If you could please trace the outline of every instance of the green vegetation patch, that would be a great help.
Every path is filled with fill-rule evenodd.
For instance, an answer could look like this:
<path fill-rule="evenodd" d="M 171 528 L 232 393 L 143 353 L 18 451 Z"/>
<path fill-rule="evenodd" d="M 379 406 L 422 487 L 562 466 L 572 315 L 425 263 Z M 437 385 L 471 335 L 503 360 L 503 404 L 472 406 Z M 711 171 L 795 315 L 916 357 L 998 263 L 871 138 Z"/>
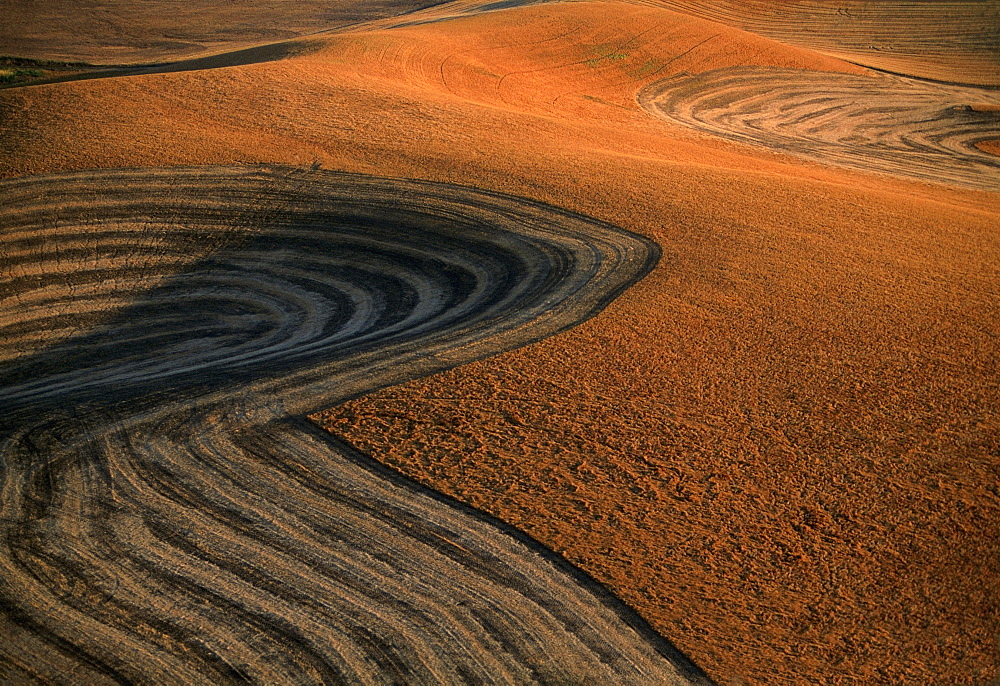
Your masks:
<path fill-rule="evenodd" d="M 0 86 L 25 83 L 60 73 L 76 72 L 93 67 L 85 63 L 49 60 L 39 60 L 8 56 L 0 56 Z"/>
<path fill-rule="evenodd" d="M 4 68 L 0 69 L 0 84 L 5 84 L 21 82 L 45 76 L 46 72 L 39 69 L 17 67 L 19 68 Z"/>
<path fill-rule="evenodd" d="M 620 46 L 615 46 L 611 44 L 598 44 L 588 48 L 587 52 L 594 56 L 584 62 L 591 67 L 597 67 L 607 62 L 614 62 L 626 59 L 631 56 L 629 53 L 622 50 Z"/>

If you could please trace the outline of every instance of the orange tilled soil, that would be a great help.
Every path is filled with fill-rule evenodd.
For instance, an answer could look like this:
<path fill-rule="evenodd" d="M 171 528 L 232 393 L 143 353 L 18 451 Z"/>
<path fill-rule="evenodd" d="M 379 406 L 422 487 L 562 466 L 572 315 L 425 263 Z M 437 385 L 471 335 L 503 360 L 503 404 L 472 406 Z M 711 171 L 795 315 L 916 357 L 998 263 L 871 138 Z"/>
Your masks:
<path fill-rule="evenodd" d="M 795 245 L 752 229 L 726 242 L 705 234 L 686 244 L 700 267 L 693 279 L 689 260 L 667 257 L 662 268 L 615 303 L 608 315 L 545 343 L 360 399 L 320 416 L 322 425 L 407 474 L 515 524 L 608 584 L 722 683 L 785 683 L 857 681 L 864 683 L 985 683 L 996 671 L 998 544 L 997 416 L 987 400 L 997 392 L 987 361 L 967 349 L 976 333 L 947 323 L 963 305 L 931 302 L 951 299 L 927 281 L 950 280 L 940 271 L 921 268 L 919 259 L 901 259 L 882 236 L 867 238 L 894 255 L 866 264 L 845 254 L 837 234 L 809 231 Z M 911 236 L 902 236 L 903 252 L 929 246 Z"/>
<path fill-rule="evenodd" d="M 975 146 L 986 152 L 996 155 L 1000 155 L 1000 140 L 994 139 L 981 141 Z"/>
<path fill-rule="evenodd" d="M 657 119 L 639 109 L 635 94 L 649 82 L 674 75 L 742 65 L 866 73 L 855 65 L 664 9 L 614 3 L 570 3 L 533 6 L 405 27 L 339 34 L 294 59 L 224 69 L 53 85 L 0 92 L 0 176 L 73 168 L 270 161 L 454 182 L 526 196 L 584 213 L 652 237 L 664 248 L 657 270 L 589 323 L 541 343 L 354 401 L 318 417 L 325 426 L 408 475 L 512 522 L 603 581 L 720 683 L 985 683 L 999 675 L 1000 546 L 994 533 L 1000 512 L 1000 438 L 997 400 L 1000 305 L 997 195 L 839 169 L 720 139 Z"/>

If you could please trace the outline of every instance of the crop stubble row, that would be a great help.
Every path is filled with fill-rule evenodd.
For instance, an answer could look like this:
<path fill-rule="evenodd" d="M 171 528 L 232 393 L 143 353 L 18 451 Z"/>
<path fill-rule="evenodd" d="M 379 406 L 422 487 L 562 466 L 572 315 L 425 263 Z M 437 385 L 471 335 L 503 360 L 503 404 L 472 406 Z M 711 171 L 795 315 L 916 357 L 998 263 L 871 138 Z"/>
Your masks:
<path fill-rule="evenodd" d="M 276 167 L 89 172 L 3 182 L 4 298 L 0 303 L 3 387 L 2 627 L 10 639 L 0 649 L 0 672 L 10 679 L 212 683 L 241 681 L 390 683 L 575 681 L 587 678 L 640 683 L 685 683 L 701 679 L 697 670 L 603 589 L 512 531 L 386 471 L 300 418 L 303 413 L 399 381 L 535 340 L 589 317 L 656 262 L 655 245 L 606 225 L 528 201 L 450 186 Z"/>

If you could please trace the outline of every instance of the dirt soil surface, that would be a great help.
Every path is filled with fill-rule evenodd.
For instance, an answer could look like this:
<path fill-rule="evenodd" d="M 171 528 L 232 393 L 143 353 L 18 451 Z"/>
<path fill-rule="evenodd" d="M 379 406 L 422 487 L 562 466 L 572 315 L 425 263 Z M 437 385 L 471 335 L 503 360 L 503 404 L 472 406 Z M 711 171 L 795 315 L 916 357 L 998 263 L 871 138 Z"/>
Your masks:
<path fill-rule="evenodd" d="M 658 254 L 655 244 L 616 228 L 528 201 L 456 187 L 278 165 L 91 171 L 0 181 L 3 262 L 10 274 L 0 308 L 4 336 L 0 348 L 0 460 L 5 466 L 2 510 L 0 676 L 4 682 L 136 683 L 487 683 L 706 683 L 700 671 L 601 586 L 521 534 L 389 472 L 306 421 L 302 415 L 352 396 L 514 347 L 579 323 L 652 267 Z"/>
<path fill-rule="evenodd" d="M 0 5 L 0 54 L 34 59 L 79 62 L 101 65 L 115 65 L 172 61 L 279 41 L 400 14 L 438 4 L 438 0 L 367 0 L 363 3 L 345 1 L 325 2 L 290 0 L 257 0 L 221 3 L 213 0 L 198 0 L 180 3 L 159 1 L 138 3 L 127 0 L 47 0 L 43 4 L 32 0 L 4 0 Z"/>
<path fill-rule="evenodd" d="M 877 2 L 862 0 L 706 0 L 644 0 L 650 4 L 692 13 L 794 45 L 808 48 L 881 70 L 937 81 L 989 86 L 1000 86 L 1000 43 L 996 38 L 1000 20 L 1000 5 L 990 0 L 881 0 Z"/>
<path fill-rule="evenodd" d="M 1000 238 L 1000 211 L 988 169 L 976 184 L 898 175 L 898 165 L 850 168 L 716 135 L 642 110 L 638 93 L 663 81 L 735 69 L 808 71 L 808 79 L 883 79 L 817 42 L 822 30 L 792 41 L 793 29 L 748 2 L 737 5 L 757 34 L 724 12 L 697 16 L 707 3 L 574 2 L 471 12 L 472 5 L 439 7 L 310 40 L 310 50 L 258 64 L 11 89 L 0 92 L 0 176 L 13 177 L 72 169 L 270 162 L 430 180 L 507 192 L 594 217 L 653 239 L 663 250 L 657 267 L 597 317 L 540 343 L 367 395 L 314 416 L 321 425 L 394 469 L 522 529 L 606 585 L 719 683 L 989 683 L 1000 676 L 1000 403 Z M 871 65 L 906 75 L 975 84 L 995 84 L 996 54 L 970 38 L 959 59 L 941 47 L 937 72 L 904 60 Z M 997 135 L 988 129 L 959 138 L 981 152 L 995 152 Z M 970 18 L 991 3 L 957 3 Z M 914 24 L 913 35 L 929 36 L 929 22 Z M 966 98 L 951 105 L 989 112 Z M 983 31 L 970 19 L 968 36 Z"/>

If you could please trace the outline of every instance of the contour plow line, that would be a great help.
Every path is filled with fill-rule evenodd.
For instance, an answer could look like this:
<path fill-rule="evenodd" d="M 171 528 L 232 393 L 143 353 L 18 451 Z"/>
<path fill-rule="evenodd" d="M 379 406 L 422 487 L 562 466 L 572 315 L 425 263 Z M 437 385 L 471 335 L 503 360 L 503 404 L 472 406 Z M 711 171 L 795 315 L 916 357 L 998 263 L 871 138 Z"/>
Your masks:
<path fill-rule="evenodd" d="M 0 304 L 0 444 L 2 488 L 0 571 L 0 675 L 10 682 L 87 683 L 703 683 L 703 674 L 604 589 L 521 534 L 388 471 L 306 422 L 303 415 L 365 392 L 540 339 L 589 318 L 654 265 L 656 245 L 610 226 L 531 201 L 454 186 L 271 166 L 120 170 L 28 177 L 0 182 L 3 282 Z"/>
<path fill-rule="evenodd" d="M 1000 93 L 994 89 L 937 83 L 887 74 L 859 75 L 788 69 L 743 67 L 713 70 L 696 76 L 680 75 L 651 84 L 639 93 L 639 103 L 652 114 L 733 140 L 768 147 L 821 163 L 991 191 L 1000 190 L 1000 157 L 996 153 L 1000 137 Z"/>

